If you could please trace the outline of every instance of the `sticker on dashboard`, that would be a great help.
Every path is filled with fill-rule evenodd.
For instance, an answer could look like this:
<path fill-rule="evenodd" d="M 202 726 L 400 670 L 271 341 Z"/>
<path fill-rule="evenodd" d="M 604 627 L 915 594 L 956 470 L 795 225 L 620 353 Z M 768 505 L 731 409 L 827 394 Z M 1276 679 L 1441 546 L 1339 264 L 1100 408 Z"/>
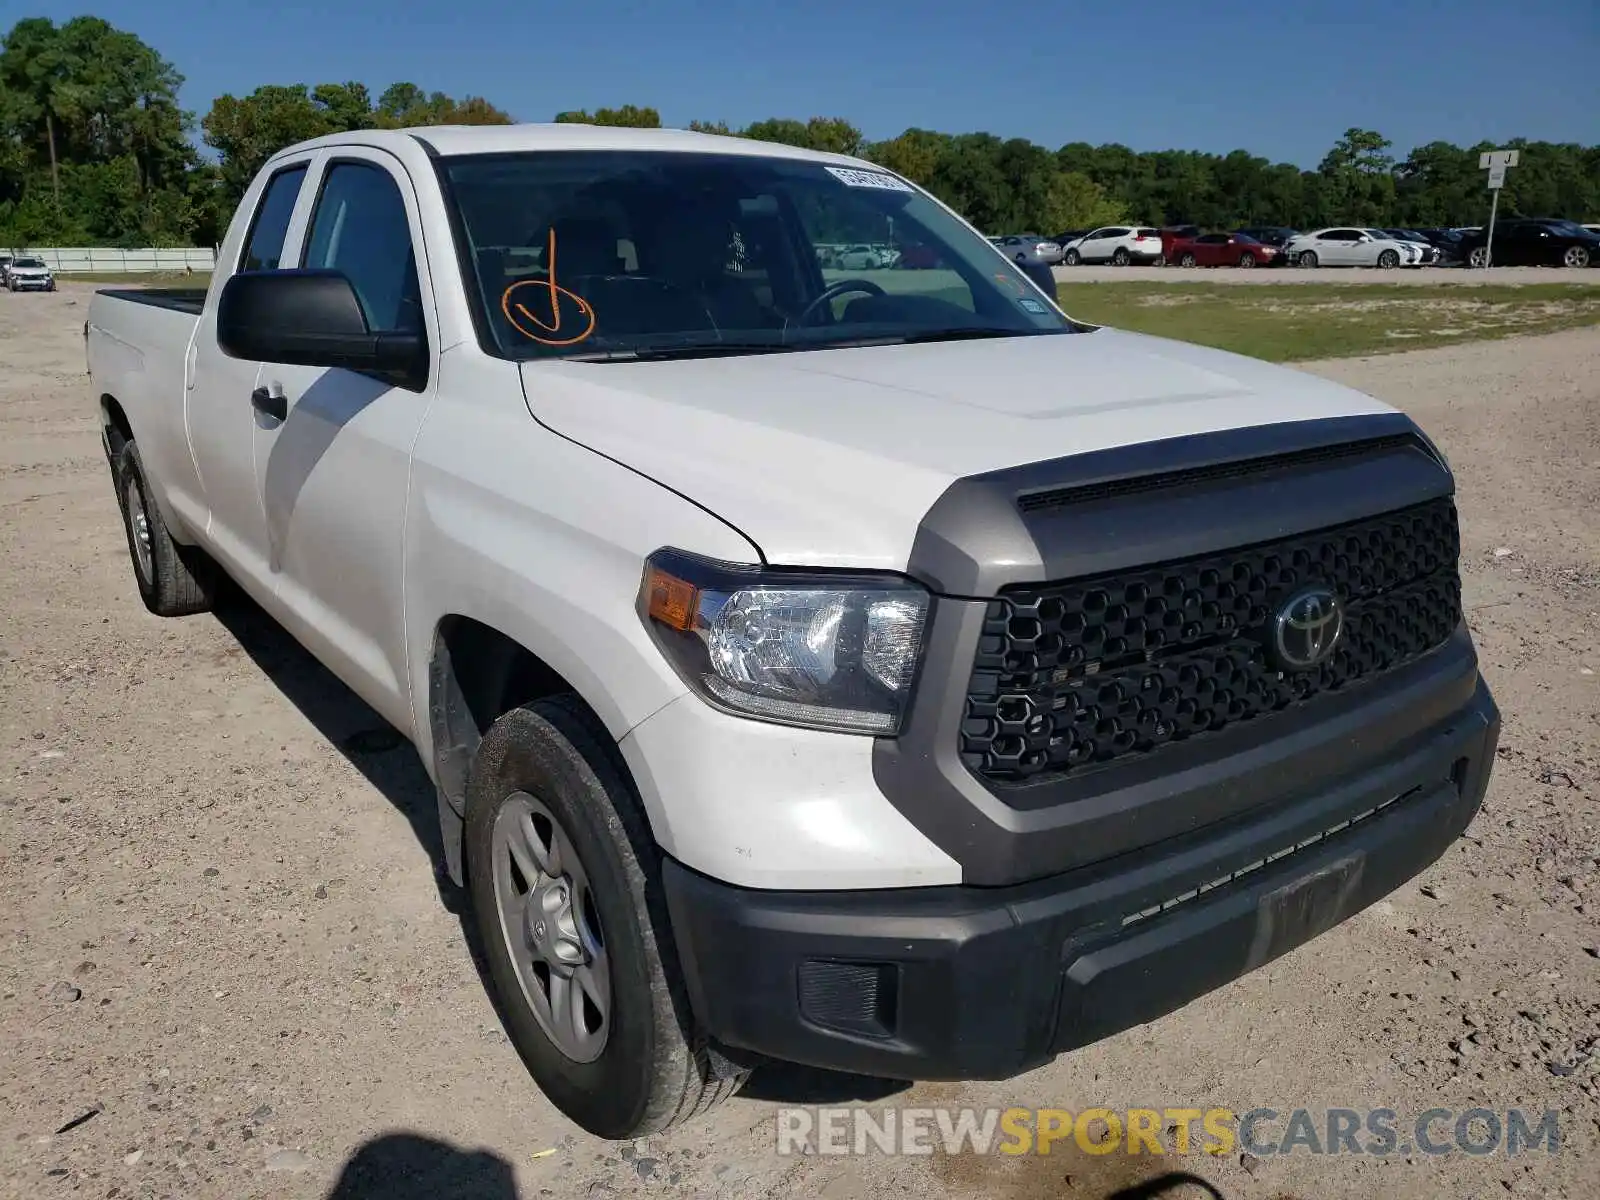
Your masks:
<path fill-rule="evenodd" d="M 828 166 L 824 169 L 847 186 L 909 193 L 914 190 L 907 184 L 894 176 L 884 173 L 843 167 Z"/>

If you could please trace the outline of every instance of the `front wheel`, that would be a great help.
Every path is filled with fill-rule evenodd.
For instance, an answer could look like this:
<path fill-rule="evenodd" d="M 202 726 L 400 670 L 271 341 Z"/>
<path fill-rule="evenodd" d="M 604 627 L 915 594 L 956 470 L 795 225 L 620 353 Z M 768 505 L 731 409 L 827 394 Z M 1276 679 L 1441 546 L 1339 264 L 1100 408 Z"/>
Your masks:
<path fill-rule="evenodd" d="M 1297 265 L 1303 268 L 1314 269 L 1318 267 L 1319 263 L 1317 254 L 1313 251 L 1308 250 L 1301 252 L 1297 261 Z"/>
<path fill-rule="evenodd" d="M 746 1072 L 713 1059 L 695 1025 L 672 940 L 660 880 L 660 858 L 640 804 L 606 732 L 574 696 L 542 700 L 502 715 L 485 736 L 473 760 L 468 781 L 464 856 L 475 918 L 506 1029 L 537 1084 L 564 1114 L 596 1136 L 622 1140 L 658 1131 L 706 1111 L 736 1091 Z"/>
<path fill-rule="evenodd" d="M 1112 263 L 1117 266 L 1124 267 L 1128 265 L 1131 257 L 1126 248 L 1119 247 L 1114 253 L 1112 257 Z"/>
<path fill-rule="evenodd" d="M 1380 268 L 1391 269 L 1399 265 L 1399 256 L 1397 252 L 1392 250 L 1384 250 L 1380 254 L 1377 260 L 1377 264 Z"/>
<path fill-rule="evenodd" d="M 1183 268 L 1193 268 L 1197 266 L 1197 257 L 1192 253 L 1185 253 L 1180 256 L 1179 261 L 1179 266 Z"/>
<path fill-rule="evenodd" d="M 1591 260 L 1589 251 L 1583 246 L 1572 246 L 1565 251 L 1562 261 L 1564 266 L 1572 268 L 1584 268 L 1588 266 Z"/>
<path fill-rule="evenodd" d="M 1240 255 L 1237 265 L 1241 268 L 1248 269 L 1254 268 L 1257 264 L 1257 260 L 1251 252 L 1245 252 Z"/>
<path fill-rule="evenodd" d="M 1078 250 L 1073 249 L 1066 252 L 1064 259 L 1065 264 L 1069 266 L 1078 266 L 1082 260 Z"/>

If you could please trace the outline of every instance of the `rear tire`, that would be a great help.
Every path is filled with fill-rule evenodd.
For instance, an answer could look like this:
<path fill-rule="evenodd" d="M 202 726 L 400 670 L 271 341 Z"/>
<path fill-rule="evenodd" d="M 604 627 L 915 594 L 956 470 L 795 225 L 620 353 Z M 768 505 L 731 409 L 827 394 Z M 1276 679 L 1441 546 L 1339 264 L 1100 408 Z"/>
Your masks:
<path fill-rule="evenodd" d="M 1474 247 L 1469 253 L 1468 263 L 1471 268 L 1487 268 L 1489 264 L 1489 254 L 1486 246 Z"/>
<path fill-rule="evenodd" d="M 172 539 L 158 508 L 151 501 L 136 443 L 130 440 L 124 445 L 115 462 L 113 474 L 135 577 L 142 601 L 150 612 L 165 617 L 191 615 L 212 609 L 218 572 L 214 562 L 198 548 L 179 545 Z"/>
<path fill-rule="evenodd" d="M 469 770 L 464 851 L 475 917 L 505 1027 L 535 1081 L 558 1109 L 592 1134 L 616 1140 L 660 1131 L 707 1111 L 736 1092 L 748 1072 L 711 1051 L 693 1019 L 674 947 L 660 877 L 661 855 L 610 738 L 577 698 L 570 695 L 540 701 L 501 715 L 483 738 Z M 570 969 L 541 950 L 555 884 L 560 884 L 555 904 L 576 921 L 580 936 L 566 945 L 582 959 L 560 992 L 554 980 Z M 586 1027 L 577 1040 L 564 1027 L 546 1032 L 568 991 L 591 982 L 604 970 L 604 1004 L 589 1014 L 581 997 L 571 1011 Z M 527 827 L 564 849 L 537 865 L 536 879 L 517 866 L 509 837 Z"/>

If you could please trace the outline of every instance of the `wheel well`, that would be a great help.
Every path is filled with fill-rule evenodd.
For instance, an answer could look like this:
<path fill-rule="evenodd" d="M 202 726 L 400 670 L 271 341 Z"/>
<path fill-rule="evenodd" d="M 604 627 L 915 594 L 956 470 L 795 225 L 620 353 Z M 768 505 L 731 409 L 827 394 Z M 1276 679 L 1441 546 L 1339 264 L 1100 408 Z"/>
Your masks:
<path fill-rule="evenodd" d="M 103 431 L 108 452 L 114 460 L 125 444 L 133 440 L 133 431 L 125 413 L 117 400 L 108 394 L 100 397 Z"/>
<path fill-rule="evenodd" d="M 464 810 L 467 773 L 481 738 L 498 717 L 509 710 L 548 696 L 576 691 L 568 681 L 536 655 L 496 629 L 465 616 L 451 615 L 441 620 L 436 630 L 429 680 L 429 718 L 433 736 L 433 754 L 439 786 L 458 813 Z"/>

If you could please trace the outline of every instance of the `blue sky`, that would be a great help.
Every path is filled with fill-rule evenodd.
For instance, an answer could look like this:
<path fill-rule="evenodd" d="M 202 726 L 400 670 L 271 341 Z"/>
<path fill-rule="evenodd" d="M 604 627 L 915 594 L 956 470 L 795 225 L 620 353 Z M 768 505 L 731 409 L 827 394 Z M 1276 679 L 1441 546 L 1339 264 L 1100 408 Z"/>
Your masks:
<path fill-rule="evenodd" d="M 8 12 L 64 19 L 88 10 L 144 37 L 187 76 L 182 101 L 201 116 L 220 93 L 245 94 L 259 84 L 361 80 L 376 94 L 390 82 L 407 78 L 430 90 L 483 95 L 521 120 L 549 120 L 557 110 L 633 103 L 658 107 L 666 124 L 721 118 L 736 126 L 768 116 L 840 115 L 853 120 L 871 139 L 892 136 L 908 126 L 1028 137 L 1050 148 L 1075 140 L 1223 151 L 1238 148 L 1311 167 L 1348 126 L 1378 129 L 1403 150 L 1437 138 L 1463 143 L 1514 137 L 1600 143 L 1600 2 L 1589 0 L 1338 0 L 1332 3 L 1148 0 L 1130 5 L 1084 5 L 992 0 L 606 0 L 485 4 L 477 0 L 148 0 L 13 0 Z"/>

